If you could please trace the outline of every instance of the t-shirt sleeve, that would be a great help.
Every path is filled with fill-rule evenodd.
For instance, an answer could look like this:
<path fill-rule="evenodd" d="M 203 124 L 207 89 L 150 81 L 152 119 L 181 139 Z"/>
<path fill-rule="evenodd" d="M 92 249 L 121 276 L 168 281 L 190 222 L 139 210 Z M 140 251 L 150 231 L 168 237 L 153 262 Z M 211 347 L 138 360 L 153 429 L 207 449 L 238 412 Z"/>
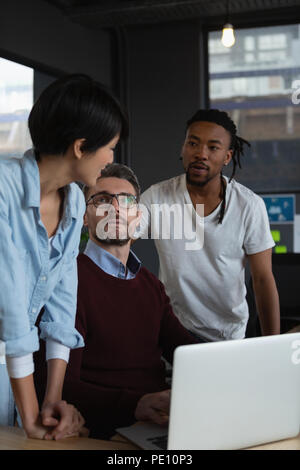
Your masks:
<path fill-rule="evenodd" d="M 246 223 L 245 231 L 244 248 L 247 255 L 250 255 L 264 251 L 273 247 L 275 244 L 271 234 L 267 211 L 263 199 L 258 196 L 256 196 L 251 202 L 245 223 Z"/>

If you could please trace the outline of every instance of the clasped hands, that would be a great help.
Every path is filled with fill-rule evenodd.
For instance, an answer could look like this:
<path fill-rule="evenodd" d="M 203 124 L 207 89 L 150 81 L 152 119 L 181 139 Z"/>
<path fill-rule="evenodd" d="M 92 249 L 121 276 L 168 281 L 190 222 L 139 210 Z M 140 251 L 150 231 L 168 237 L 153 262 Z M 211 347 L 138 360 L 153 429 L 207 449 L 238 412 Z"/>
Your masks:
<path fill-rule="evenodd" d="M 69 437 L 87 437 L 89 433 L 88 429 L 84 427 L 85 421 L 79 411 L 72 405 L 63 400 L 52 403 L 44 403 L 39 414 L 36 419 L 31 422 L 24 423 L 24 428 L 28 437 L 32 438 L 50 440 L 57 440 Z"/>

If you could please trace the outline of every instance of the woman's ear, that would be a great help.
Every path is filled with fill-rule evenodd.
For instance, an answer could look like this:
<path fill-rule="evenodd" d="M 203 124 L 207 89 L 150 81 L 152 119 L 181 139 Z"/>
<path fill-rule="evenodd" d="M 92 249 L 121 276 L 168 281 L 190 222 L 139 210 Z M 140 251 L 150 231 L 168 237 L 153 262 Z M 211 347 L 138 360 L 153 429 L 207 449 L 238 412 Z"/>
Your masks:
<path fill-rule="evenodd" d="M 74 154 L 77 159 L 81 159 L 84 153 L 84 152 L 82 149 L 82 147 L 86 139 L 82 138 L 83 139 L 76 139 L 73 143 L 73 150 Z"/>

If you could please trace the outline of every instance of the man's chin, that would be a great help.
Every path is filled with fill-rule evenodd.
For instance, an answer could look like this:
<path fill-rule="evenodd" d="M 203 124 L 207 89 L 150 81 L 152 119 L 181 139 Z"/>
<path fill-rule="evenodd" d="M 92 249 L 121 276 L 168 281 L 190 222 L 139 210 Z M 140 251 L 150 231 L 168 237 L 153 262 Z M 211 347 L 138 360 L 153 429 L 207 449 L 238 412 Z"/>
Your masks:
<path fill-rule="evenodd" d="M 187 184 L 194 186 L 202 187 L 206 185 L 210 180 L 212 178 L 207 177 L 205 180 L 201 180 L 196 178 L 191 177 L 189 174 L 189 172 L 187 172 L 186 175 L 186 180 Z"/>
<path fill-rule="evenodd" d="M 97 241 L 105 245 L 122 246 L 127 245 L 130 240 L 130 238 L 104 238 L 102 239 L 96 236 Z"/>

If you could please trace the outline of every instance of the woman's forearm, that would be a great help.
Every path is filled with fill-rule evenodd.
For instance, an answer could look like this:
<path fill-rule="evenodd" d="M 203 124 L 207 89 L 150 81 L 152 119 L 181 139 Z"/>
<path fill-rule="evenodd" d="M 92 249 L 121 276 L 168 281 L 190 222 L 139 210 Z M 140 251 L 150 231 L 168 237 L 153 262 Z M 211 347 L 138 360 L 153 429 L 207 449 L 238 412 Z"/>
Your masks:
<path fill-rule="evenodd" d="M 47 432 L 47 428 L 41 425 L 38 402 L 34 385 L 33 375 L 32 374 L 22 378 L 11 378 L 11 384 L 16 404 L 21 417 L 23 427 L 26 433 L 29 437 L 43 439 Z"/>
<path fill-rule="evenodd" d="M 11 378 L 11 384 L 16 404 L 22 420 L 22 424 L 33 422 L 35 422 L 39 414 L 39 408 L 34 385 L 33 376 L 32 374 L 22 378 Z"/>
<path fill-rule="evenodd" d="M 44 401 L 44 404 L 49 403 L 53 403 L 61 400 L 64 381 L 67 364 L 67 362 L 61 359 L 51 359 L 47 361 L 48 372 L 47 375 L 47 384 Z"/>

